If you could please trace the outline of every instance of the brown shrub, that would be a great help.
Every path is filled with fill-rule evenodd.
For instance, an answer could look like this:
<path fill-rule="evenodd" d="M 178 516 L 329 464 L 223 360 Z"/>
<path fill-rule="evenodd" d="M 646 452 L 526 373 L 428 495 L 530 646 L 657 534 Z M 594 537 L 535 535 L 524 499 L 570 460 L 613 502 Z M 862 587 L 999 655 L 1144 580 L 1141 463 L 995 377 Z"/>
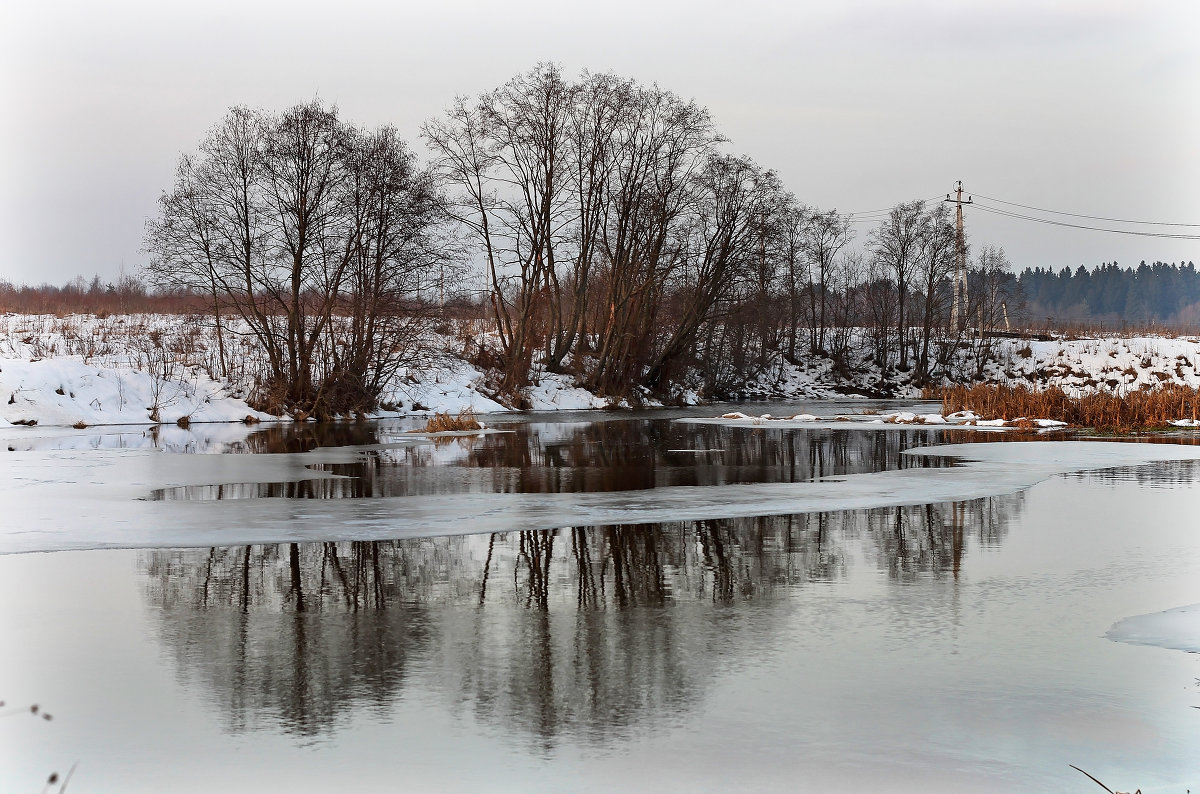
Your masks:
<path fill-rule="evenodd" d="M 437 413 L 429 419 L 423 431 L 417 431 L 426 433 L 471 431 L 483 429 L 472 410 L 464 409 L 455 416 L 445 413 Z"/>
<path fill-rule="evenodd" d="M 1173 420 L 1200 417 L 1200 390 L 1176 384 L 1166 383 L 1125 393 L 1100 391 L 1073 398 L 1056 386 L 1039 391 L 1025 386 L 989 385 L 963 386 L 926 390 L 926 399 L 942 399 L 943 415 L 969 409 L 987 419 L 1011 419 L 1022 417 L 1055 419 L 1072 425 L 1110 430 L 1125 430 L 1161 428 Z"/>

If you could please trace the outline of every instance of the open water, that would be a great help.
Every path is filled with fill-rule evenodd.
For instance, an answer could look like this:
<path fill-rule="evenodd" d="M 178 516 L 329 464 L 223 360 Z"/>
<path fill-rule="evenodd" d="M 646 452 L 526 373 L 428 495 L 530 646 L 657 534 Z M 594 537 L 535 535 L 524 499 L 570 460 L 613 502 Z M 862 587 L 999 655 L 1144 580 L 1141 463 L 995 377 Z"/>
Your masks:
<path fill-rule="evenodd" d="M 69 791 L 612 791 L 1092 791 L 1097 786 L 1068 765 L 1080 766 L 1115 790 L 1200 791 L 1200 659 L 1191 653 L 1111 642 L 1103 634 L 1119 618 L 1200 601 L 1200 466 L 1189 461 L 1054 476 L 1024 491 L 968 501 L 841 511 L 374 540 L 67 551 L 0 555 L 0 782 L 0 791 L 37 791 L 51 771 L 74 769 Z M 658 413 L 494 419 L 507 433 L 396 447 L 401 424 L 259 430 L 224 446 L 229 456 L 351 446 L 363 452 L 349 462 L 316 464 L 338 477 L 288 482 L 242 482 L 147 489 L 142 499 L 166 502 L 362 500 L 437 494 L 640 492 L 663 487 L 793 482 L 909 467 L 954 465 L 953 459 L 901 455 L 914 445 L 1019 439 L 943 430 L 771 430 L 687 424 Z M 64 442 L 28 455 L 69 453 L 86 466 L 89 446 Z M 53 721 L 22 713 L 35 702 Z"/>

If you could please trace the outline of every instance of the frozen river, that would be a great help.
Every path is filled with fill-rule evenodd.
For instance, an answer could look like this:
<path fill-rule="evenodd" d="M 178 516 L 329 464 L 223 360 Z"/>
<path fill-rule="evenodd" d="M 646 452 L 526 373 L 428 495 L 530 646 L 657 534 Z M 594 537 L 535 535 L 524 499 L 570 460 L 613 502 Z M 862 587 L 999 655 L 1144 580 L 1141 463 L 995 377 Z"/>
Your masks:
<path fill-rule="evenodd" d="M 472 439 L 415 440 L 403 424 L 256 431 L 218 426 L 158 432 L 10 432 L 0 503 L 6 517 L 0 536 L 0 714 L 37 702 L 54 721 L 13 714 L 0 720 L 0 790 L 39 790 L 47 774 L 77 764 L 70 791 L 540 790 L 1089 791 L 1097 787 L 1068 765 L 1083 767 L 1114 790 L 1177 791 L 1200 788 L 1200 657 L 1175 649 L 1113 641 L 1105 635 L 1118 620 L 1200 602 L 1200 445 L 1050 440 L 934 429 L 777 429 L 677 422 L 708 411 L 495 419 L 498 432 Z"/>

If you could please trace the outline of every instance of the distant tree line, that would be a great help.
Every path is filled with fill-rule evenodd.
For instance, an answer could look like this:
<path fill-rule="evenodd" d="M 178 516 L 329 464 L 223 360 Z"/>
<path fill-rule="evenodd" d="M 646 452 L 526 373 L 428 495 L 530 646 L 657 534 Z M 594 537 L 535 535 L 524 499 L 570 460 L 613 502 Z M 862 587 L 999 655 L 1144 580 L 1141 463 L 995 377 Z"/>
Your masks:
<path fill-rule="evenodd" d="M 183 312 L 196 310 L 200 305 L 195 296 L 183 291 L 151 293 L 144 282 L 135 275 L 122 273 L 115 281 L 104 281 L 98 274 L 89 281 L 79 276 L 62 285 L 44 283 L 36 285 L 19 285 L 0 279 L 0 312 L 48 314 L 58 314 L 83 312 L 101 315 L 143 312 Z"/>
<path fill-rule="evenodd" d="M 1093 270 L 1080 266 L 1073 271 L 1066 267 L 1056 271 L 1051 268 L 1028 268 L 1019 275 L 1020 286 L 1026 297 L 1030 319 L 1035 323 L 1042 318 L 1050 318 L 1056 322 L 1070 321 L 1145 324 L 1158 323 L 1174 326 L 1200 326 L 1200 276 L 1193 262 L 1167 264 L 1159 261 L 1149 264 L 1143 261 L 1136 268 L 1120 267 L 1117 262 L 1105 263 Z"/>

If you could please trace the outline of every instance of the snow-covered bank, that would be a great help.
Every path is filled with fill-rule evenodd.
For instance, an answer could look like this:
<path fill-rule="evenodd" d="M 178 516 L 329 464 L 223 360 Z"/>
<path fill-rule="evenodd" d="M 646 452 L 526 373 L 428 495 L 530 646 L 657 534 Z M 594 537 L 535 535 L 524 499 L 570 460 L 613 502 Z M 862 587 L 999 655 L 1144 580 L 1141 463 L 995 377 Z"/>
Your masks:
<path fill-rule="evenodd" d="M 960 501 L 1019 491 L 1057 474 L 1165 461 L 1200 460 L 1200 447 L 1188 445 L 1053 441 L 999 444 L 962 444 L 906 450 L 905 454 L 955 457 L 962 465 L 946 468 L 915 467 L 808 481 L 710 486 L 673 486 L 634 491 L 531 493 L 466 493 L 351 499 L 250 498 L 203 501 L 157 501 L 148 499 L 156 489 L 225 483 L 280 482 L 333 477 L 310 465 L 351 460 L 361 453 L 352 448 L 319 450 L 309 453 L 262 455 L 165 455 L 158 452 L 101 450 L 84 456 L 71 452 L 10 452 L 5 456 L 14 475 L 0 482 L 0 511 L 22 513 L 20 525 L 0 528 L 0 553 L 115 547 L 185 547 L 335 540 L 369 540 L 615 524 L 630 524 L 787 514 Z"/>
<path fill-rule="evenodd" d="M 1041 341 L 1004 337 L 987 340 L 987 354 L 981 365 L 967 359 L 978 352 L 966 344 L 953 355 L 956 380 L 1012 385 L 1022 384 L 1039 389 L 1057 385 L 1073 396 L 1101 389 L 1126 391 L 1166 383 L 1200 387 L 1200 341 L 1197 337 L 1155 336 L 1120 337 L 1110 335 Z M 750 399 L 815 398 L 837 394 L 885 395 L 901 398 L 918 397 L 921 390 L 913 381 L 916 372 L 899 372 L 893 360 L 885 371 L 866 354 L 855 355 L 839 369 L 829 358 L 811 357 L 793 364 L 778 357 L 738 391 Z M 978 371 L 978 377 L 967 376 Z"/>
<path fill-rule="evenodd" d="M 162 315 L 93 316 L 7 315 L 0 319 L 0 425 L 36 422 L 41 425 L 172 423 L 186 416 L 190 422 L 216 422 L 271 418 L 250 409 L 246 402 L 257 366 L 252 347 L 244 336 L 228 342 L 232 363 L 224 382 L 217 378 L 215 334 L 203 318 Z M 1062 388 L 1072 395 L 1098 390 L 1123 391 L 1167 383 L 1200 388 L 1200 340 L 1189 337 L 1104 338 L 1040 341 L 1005 338 L 989 340 L 990 356 L 982 367 L 979 382 Z M 757 400 L 805 400 L 860 396 L 919 397 L 913 374 L 882 367 L 865 354 L 839 365 L 827 357 L 810 356 L 793 363 L 776 353 L 762 370 L 733 390 L 733 397 Z M 452 337 L 437 337 L 432 347 L 443 349 L 419 368 L 403 370 L 385 387 L 378 416 L 414 415 L 470 409 L 480 414 L 511 411 L 490 388 L 488 375 L 455 353 L 462 345 Z M 570 376 L 542 371 L 536 364 L 522 399 L 534 411 L 582 410 L 614 407 L 613 401 L 580 388 Z M 690 405 L 701 401 L 695 392 L 684 389 L 675 400 Z M 938 418 L 927 415 L 903 422 L 935 424 Z"/>
<path fill-rule="evenodd" d="M 1200 388 L 1200 339 L 1193 337 L 1137 336 L 1128 338 L 1110 337 L 1047 341 L 999 340 L 993 358 L 984 368 L 983 382 L 1014 384 L 1022 383 L 1039 389 L 1057 385 L 1072 396 L 1097 390 L 1126 391 L 1168 383 Z"/>
<path fill-rule="evenodd" d="M 0 427 L 32 424 L 54 426 L 174 423 L 185 417 L 191 423 L 283 419 L 251 409 L 245 400 L 250 388 L 243 366 L 224 384 L 215 379 L 216 346 L 211 329 L 198 319 L 164 315 L 93 316 L 7 315 L 0 322 Z M 394 382 L 387 385 L 382 402 L 392 410 L 379 410 L 377 416 L 415 415 L 470 410 L 481 414 L 511 411 L 488 392 L 486 373 L 448 352 L 433 359 L 422 370 L 402 370 Z M 578 387 L 565 375 L 537 372 L 525 396 L 532 411 L 581 410 L 612 407 L 612 402 Z M 186 341 L 187 349 L 167 349 L 152 342 L 155 336 Z M 251 351 L 239 343 L 237 356 L 253 358 Z M 448 351 L 452 340 L 442 340 Z"/>
<path fill-rule="evenodd" d="M 257 422 L 278 418 L 252 409 L 226 387 L 198 371 L 173 378 L 160 377 L 135 368 L 96 366 L 82 362 L 77 356 L 39 359 L 0 359 L 0 426 L 32 423 L 58 426 L 175 423 L 184 418 L 191 422 L 244 422 L 248 416 Z"/>

